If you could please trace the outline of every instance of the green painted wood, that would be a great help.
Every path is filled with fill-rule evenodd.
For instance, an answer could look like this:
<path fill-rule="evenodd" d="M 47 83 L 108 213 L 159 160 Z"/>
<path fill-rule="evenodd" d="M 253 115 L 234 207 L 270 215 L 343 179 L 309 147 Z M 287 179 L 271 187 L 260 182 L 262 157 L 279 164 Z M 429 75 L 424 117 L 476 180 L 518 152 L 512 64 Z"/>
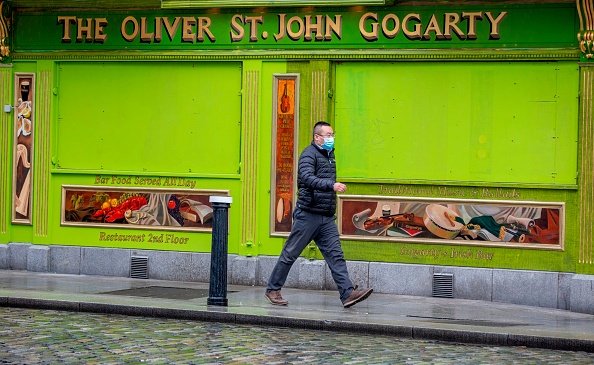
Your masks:
<path fill-rule="evenodd" d="M 237 63 L 92 63 L 60 63 L 58 74 L 58 118 L 56 156 L 56 169 L 107 171 L 135 171 L 160 174 L 201 173 L 229 175 L 239 173 L 241 102 L 241 65 Z"/>
<path fill-rule="evenodd" d="M 141 50 L 146 51 L 207 50 L 211 51 L 230 50 L 264 50 L 391 49 L 523 49 L 554 48 L 577 49 L 577 34 L 579 26 L 575 4 L 503 5 L 468 4 L 462 5 L 427 7 L 404 6 L 393 9 L 389 7 L 372 8 L 358 7 L 345 7 L 336 9 L 294 8 L 263 12 L 257 9 L 223 9 L 219 11 L 199 10 L 121 10 L 79 10 L 75 8 L 57 11 L 39 11 L 15 12 L 13 53 L 25 52 L 86 51 Z M 445 25 L 446 19 L 457 17 L 456 29 Z M 406 35 L 403 26 L 410 32 L 417 28 L 422 36 Z M 473 22 L 463 17 L 465 13 L 477 14 Z M 446 33 L 448 28 L 451 40 L 440 36 Z M 500 21 L 489 20 L 488 13 Z M 318 24 L 319 30 L 313 30 Z"/>
<path fill-rule="evenodd" d="M 576 185 L 577 175 L 577 124 L 572 122 L 578 118 L 578 66 L 572 62 L 519 63 L 377 63 L 373 65 L 358 63 L 344 63 L 337 66 L 335 106 L 336 144 L 340 153 L 339 176 L 352 178 L 505 183 Z"/>
<path fill-rule="evenodd" d="M 68 8 L 97 9 L 132 8 L 160 8 L 161 2 L 160 0 L 12 0 L 12 5 L 15 10 L 24 9 L 63 9 Z"/>
<path fill-rule="evenodd" d="M 241 8 L 252 7 L 293 7 L 316 6 L 322 7 L 333 6 L 381 6 L 394 4 L 394 0 L 300 0 L 298 3 L 293 0 L 161 0 L 161 7 L 164 9 L 192 9 L 201 8 L 224 7 L 237 7 Z"/>
<path fill-rule="evenodd" d="M 246 248 L 245 252 L 255 255 L 278 255 L 283 246 L 285 239 L 283 238 L 270 236 L 271 228 L 271 197 L 272 177 L 271 168 L 273 161 L 272 157 L 274 152 L 273 139 L 273 135 L 272 131 L 274 122 L 272 117 L 273 101 L 276 97 L 273 86 L 274 80 L 274 74 L 282 74 L 294 72 L 291 70 L 287 70 L 288 64 L 283 61 L 275 61 L 271 62 L 263 62 L 259 67 L 261 79 L 260 97 L 258 107 L 260 117 L 259 122 L 257 168 L 257 190 L 256 195 L 257 201 L 256 230 L 256 239 L 253 243 L 254 246 L 251 250 Z"/>
<path fill-rule="evenodd" d="M 12 0 L 13 7 L 25 9 L 32 8 L 130 8 L 160 8 L 162 2 L 167 2 L 160 0 Z M 245 6 L 244 3 L 249 3 L 252 7 L 257 1 L 232 0 L 219 1 L 218 5 L 222 7 L 234 7 Z M 348 1 L 329 0 L 325 1 L 317 1 L 322 5 L 326 5 L 337 6 L 346 5 L 354 1 Z M 298 2 L 288 5 L 281 1 L 268 0 L 268 6 L 303 6 Z M 418 2 L 385 0 L 385 4 L 407 5 L 409 2 L 418 6 Z M 536 1 L 516 0 L 510 0 L 508 1 L 499 1 L 508 4 L 522 4 L 533 3 Z M 425 0 L 422 5 L 442 3 L 442 0 Z M 484 0 L 462 0 L 457 3 L 477 3 L 484 2 Z M 537 3 L 575 3 L 570 1 L 540 1 Z M 367 2 L 364 0 L 357 0 L 356 3 L 363 5 Z M 201 1 L 207 5 L 212 1 L 204 0 L 205 1 Z M 183 4 L 183 0 L 177 0 Z"/>

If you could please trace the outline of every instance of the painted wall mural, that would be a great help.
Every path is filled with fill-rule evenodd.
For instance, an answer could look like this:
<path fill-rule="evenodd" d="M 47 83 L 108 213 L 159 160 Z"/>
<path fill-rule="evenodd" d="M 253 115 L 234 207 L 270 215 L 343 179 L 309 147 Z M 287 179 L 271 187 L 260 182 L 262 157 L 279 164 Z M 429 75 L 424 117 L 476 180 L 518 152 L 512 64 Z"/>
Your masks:
<path fill-rule="evenodd" d="M 110 188 L 75 186 L 62 186 L 62 225 L 105 226 L 154 229 L 208 231 L 212 231 L 212 217 L 213 211 L 208 198 L 213 195 L 229 196 L 227 191 L 185 190 L 151 190 L 132 188 Z"/>
<path fill-rule="evenodd" d="M 497 201 L 415 199 L 396 197 L 392 198 L 380 197 L 355 197 L 339 196 L 339 229 L 342 235 L 350 239 L 397 240 L 401 239 L 437 243 L 449 243 L 509 246 L 554 249 L 563 249 L 564 215 L 564 203 L 517 202 Z"/>
<path fill-rule="evenodd" d="M 15 76 L 15 118 L 14 131 L 15 144 L 13 170 L 13 186 L 12 223 L 31 224 L 31 208 L 33 177 L 33 166 L 34 116 L 35 74 L 29 74 L 17 73 Z"/>
<path fill-rule="evenodd" d="M 295 199 L 296 165 L 295 167 L 297 141 L 296 141 L 298 126 L 298 75 L 275 75 L 274 82 L 275 97 L 274 106 L 273 151 L 273 164 L 272 169 L 274 173 L 272 179 L 272 216 L 271 228 L 272 234 L 279 233 L 286 236 L 290 232 L 292 224 L 292 215 Z"/>

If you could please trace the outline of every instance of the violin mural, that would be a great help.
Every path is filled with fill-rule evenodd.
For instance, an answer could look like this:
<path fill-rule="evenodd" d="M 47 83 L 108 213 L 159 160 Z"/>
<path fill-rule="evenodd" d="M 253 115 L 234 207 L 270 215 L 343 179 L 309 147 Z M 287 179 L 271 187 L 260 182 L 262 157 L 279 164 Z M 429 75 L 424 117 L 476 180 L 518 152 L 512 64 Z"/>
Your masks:
<path fill-rule="evenodd" d="M 557 203 L 457 200 L 417 199 L 376 197 L 352 197 L 340 196 L 339 201 L 339 230 L 342 236 L 352 239 L 391 240 L 408 240 L 437 243 L 447 241 L 461 243 L 538 248 L 563 249 L 564 211 L 564 203 Z"/>
<path fill-rule="evenodd" d="M 287 82 L 285 82 L 284 85 L 284 90 L 282 95 L 280 99 L 280 109 L 282 113 L 288 113 L 291 107 L 291 102 L 287 92 Z"/>
<path fill-rule="evenodd" d="M 290 233 L 292 222 L 292 214 L 294 206 L 295 184 L 296 139 L 298 127 L 297 105 L 298 75 L 276 75 L 274 80 L 275 96 L 273 142 L 273 179 L 271 183 L 273 190 L 271 213 L 271 234 L 277 233 L 284 235 Z"/>

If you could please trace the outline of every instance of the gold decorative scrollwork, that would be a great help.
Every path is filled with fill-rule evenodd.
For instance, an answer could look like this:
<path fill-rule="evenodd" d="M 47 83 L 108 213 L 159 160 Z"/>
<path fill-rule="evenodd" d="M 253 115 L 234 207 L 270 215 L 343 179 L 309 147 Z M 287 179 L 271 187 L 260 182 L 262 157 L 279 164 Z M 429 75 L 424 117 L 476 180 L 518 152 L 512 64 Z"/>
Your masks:
<path fill-rule="evenodd" d="M 11 25 L 11 9 L 9 3 L 6 1 L 0 1 L 0 62 L 6 62 L 10 55 L 10 33 L 9 33 Z"/>
<path fill-rule="evenodd" d="M 577 9 L 580 21 L 580 30 L 577 36 L 579 43 L 579 47 L 586 58 L 590 59 L 594 58 L 594 7 L 593 0 L 576 0 Z"/>

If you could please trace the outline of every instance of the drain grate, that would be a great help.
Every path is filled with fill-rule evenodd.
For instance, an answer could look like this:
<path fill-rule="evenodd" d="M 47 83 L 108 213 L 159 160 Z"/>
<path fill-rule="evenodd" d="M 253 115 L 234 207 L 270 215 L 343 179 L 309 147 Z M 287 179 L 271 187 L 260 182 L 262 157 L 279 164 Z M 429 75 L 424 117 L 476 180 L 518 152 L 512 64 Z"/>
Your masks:
<path fill-rule="evenodd" d="M 118 295 L 138 297 L 163 298 L 164 299 L 177 299 L 186 300 L 198 298 L 205 298 L 209 296 L 209 289 L 198 289 L 174 287 L 154 286 L 148 286 L 144 287 L 134 288 L 105 292 L 100 294 Z M 228 293 L 234 293 L 237 291 L 228 291 Z"/>
<path fill-rule="evenodd" d="M 438 273 L 433 275 L 433 285 L 432 296 L 434 297 L 449 298 L 453 298 L 453 274 L 443 273 Z"/>
<path fill-rule="evenodd" d="M 140 279 L 148 279 L 148 257 L 142 256 L 131 256 L 130 271 L 130 277 Z"/>
<path fill-rule="evenodd" d="M 525 326 L 530 324 L 525 323 L 511 322 L 502 322 L 485 320 L 473 319 L 467 319 L 445 318 L 425 316 L 413 315 L 407 315 L 406 317 L 414 318 L 425 319 L 432 323 L 453 324 L 469 326 L 501 327 Z"/>
<path fill-rule="evenodd" d="M 153 286 L 148 286 L 146 287 L 135 288 L 129 289 L 119 290 L 102 293 L 103 294 L 117 295 L 141 297 L 145 297 L 169 299 L 180 299 L 184 300 L 198 298 L 208 297 L 209 293 L 209 289 L 193 289 L 173 287 Z"/>

